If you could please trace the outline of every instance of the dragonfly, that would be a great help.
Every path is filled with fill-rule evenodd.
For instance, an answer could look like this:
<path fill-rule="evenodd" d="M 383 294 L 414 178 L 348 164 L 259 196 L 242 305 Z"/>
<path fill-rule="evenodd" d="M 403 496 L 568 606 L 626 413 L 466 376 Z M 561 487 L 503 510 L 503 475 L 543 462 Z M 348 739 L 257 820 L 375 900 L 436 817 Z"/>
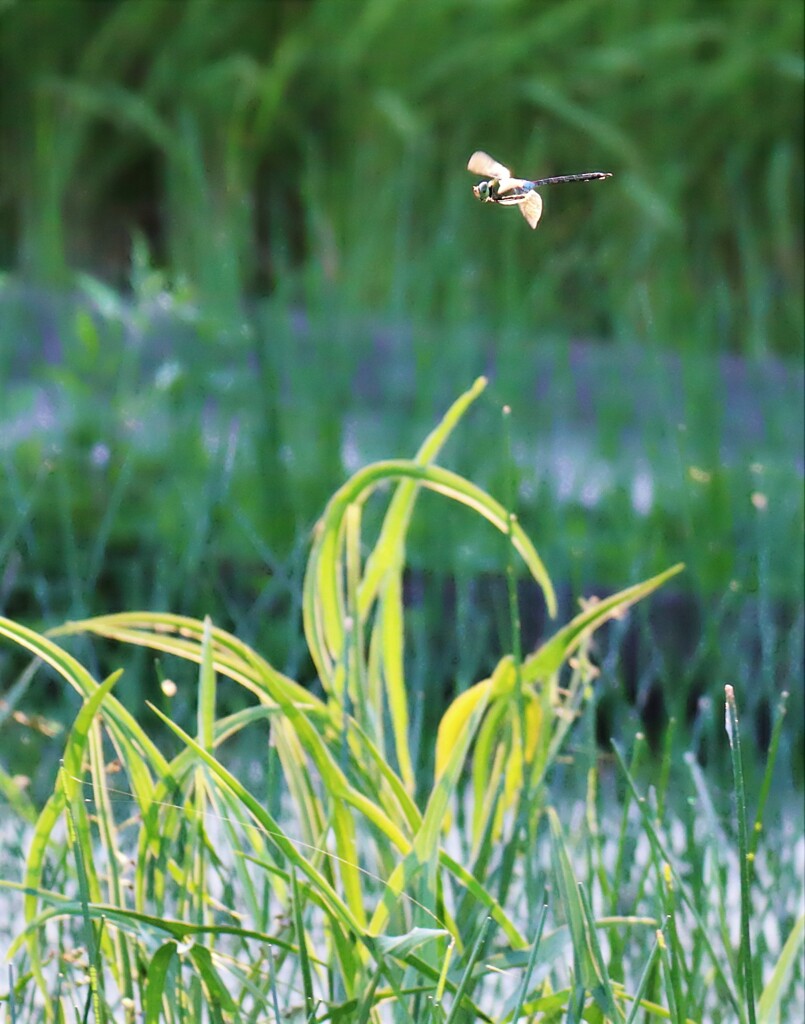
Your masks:
<path fill-rule="evenodd" d="M 537 189 L 544 185 L 569 182 L 600 180 L 613 176 L 608 172 L 587 172 L 578 174 L 554 176 L 536 180 L 530 180 L 513 178 L 509 169 L 482 151 L 475 151 L 467 164 L 469 171 L 487 178 L 473 187 L 474 194 L 479 200 L 504 205 L 517 205 L 525 219 L 532 229 L 536 228 L 542 213 L 542 199 Z"/>

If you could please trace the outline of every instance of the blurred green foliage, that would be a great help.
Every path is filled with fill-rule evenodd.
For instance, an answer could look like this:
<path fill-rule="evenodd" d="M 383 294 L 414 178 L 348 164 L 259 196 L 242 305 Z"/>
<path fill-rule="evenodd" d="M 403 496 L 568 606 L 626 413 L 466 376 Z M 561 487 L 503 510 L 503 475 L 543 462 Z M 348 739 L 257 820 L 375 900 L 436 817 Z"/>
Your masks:
<path fill-rule="evenodd" d="M 300 628 L 301 570 L 316 518 L 346 473 L 374 460 L 413 452 L 467 368 L 440 375 L 422 369 L 425 352 L 461 351 L 469 366 L 484 362 L 484 342 L 470 331 L 430 332 L 414 345 L 406 333 L 334 325 L 325 308 L 294 317 L 272 301 L 254 311 L 247 332 L 220 335 L 189 305 L 126 301 L 87 282 L 83 293 L 67 302 L 9 286 L 0 290 L 0 351 L 14 355 L 0 437 L 0 612 L 43 627 L 71 618 L 140 608 L 211 617 L 269 654 L 276 664 L 309 682 L 313 679 Z M 803 566 L 802 413 L 797 381 L 779 361 L 752 362 L 688 352 L 684 364 L 658 349 L 566 344 L 549 339 L 500 363 L 500 376 L 445 452 L 444 462 L 514 506 L 558 584 L 562 617 L 573 616 L 580 594 L 607 595 L 629 580 L 653 574 L 677 558 L 689 569 L 629 622 L 614 624 L 594 653 L 610 686 L 601 704 L 602 740 L 632 727 L 634 704 L 653 738 L 669 717 L 699 722 L 696 745 L 714 754 L 726 741 L 720 717 L 698 708 L 728 680 L 740 688 L 761 749 L 778 691 L 792 690 L 792 719 L 802 711 L 801 670 L 805 629 L 801 600 Z M 490 669 L 511 633 L 499 538 L 462 509 L 446 509 L 424 494 L 410 530 L 406 600 L 410 679 L 420 709 L 437 705 Z M 551 627 L 535 589 L 521 592 L 523 650 L 534 649 Z M 154 671 L 140 657 L 117 687 L 135 702 Z M 504 400 L 512 406 L 513 461 L 507 459 L 499 408 Z M 0 676 L 14 677 L 0 651 Z M 370 527 L 377 510 L 371 504 L 363 512 Z M 23 382 L 26 359 L 36 371 Z"/>
<path fill-rule="evenodd" d="M 781 687 L 799 684 L 802 655 L 802 394 L 794 370 L 803 352 L 803 8 L 796 2 L 677 0 L 650 5 L 634 0 L 270 0 L 0 0 L 0 265 L 11 273 L 0 281 L 0 568 L 0 606 L 13 617 L 37 623 L 125 608 L 162 608 L 215 618 L 301 676 L 297 573 L 314 519 L 345 474 L 367 459 L 410 453 L 435 416 L 481 371 L 495 377 L 495 398 L 513 404 L 519 513 L 564 592 L 567 613 L 581 591 L 613 589 L 683 558 L 691 621 L 664 651 L 654 622 L 630 684 L 643 708 L 660 681 L 668 712 L 683 718 L 727 679 L 745 684 L 760 720 Z M 460 688 L 507 635 L 484 573 L 501 560 L 486 536 L 458 523 L 452 549 L 426 519 L 412 524 L 412 563 L 426 574 L 411 585 L 412 674 L 428 703 L 445 679 Z M 545 190 L 546 214 L 535 234 L 513 213 L 475 203 L 465 161 L 483 147 L 524 176 L 602 169 L 615 173 L 605 184 Z M 507 494 L 497 410 L 467 424 L 467 441 L 446 460 L 499 496 Z M 614 638 L 607 672 L 627 675 L 628 638 Z M 455 636 L 444 620 L 443 581 L 455 589 Z M 579 368 L 568 338 L 597 341 Z M 720 363 L 736 355 L 745 375 L 740 388 Z M 647 477 L 652 495 L 642 511 L 634 488 Z"/>
<path fill-rule="evenodd" d="M 34 0 L 8 0 L 0 6 L 0 262 L 48 283 L 59 282 L 77 265 L 122 282 L 134 232 L 148 239 L 157 263 L 224 313 L 235 310 L 245 295 L 277 289 L 303 302 L 315 287 L 353 305 L 413 317 L 538 324 L 540 331 L 655 339 L 675 347 L 731 348 L 746 353 L 800 353 L 803 333 L 802 4 L 761 0 L 681 0 L 650 6 L 638 0 L 357 0 L 350 4 L 321 0 Z M 616 175 L 607 185 L 552 190 L 537 237 L 513 215 L 473 204 L 465 160 L 475 148 L 486 148 L 524 177 L 602 168 Z"/>

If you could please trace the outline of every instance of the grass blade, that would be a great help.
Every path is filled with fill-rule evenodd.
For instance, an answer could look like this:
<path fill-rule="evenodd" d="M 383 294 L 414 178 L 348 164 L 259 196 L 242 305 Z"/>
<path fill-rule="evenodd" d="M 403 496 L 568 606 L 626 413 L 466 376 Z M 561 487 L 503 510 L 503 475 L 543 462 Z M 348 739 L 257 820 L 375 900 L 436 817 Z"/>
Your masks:
<path fill-rule="evenodd" d="M 751 918 L 751 879 L 747 825 L 746 800 L 741 752 L 739 722 L 733 687 L 729 685 L 725 686 L 726 703 L 725 724 L 731 750 L 735 804 L 737 815 L 741 894 L 741 936 L 739 952 L 740 974 L 742 979 L 748 1024 L 756 1024 L 756 1012 L 752 963 L 750 922 Z"/>
<path fill-rule="evenodd" d="M 797 920 L 784 945 L 770 978 L 761 994 L 758 1006 L 758 1024 L 772 1024 L 779 1019 L 779 1006 L 785 990 L 797 963 L 801 963 L 802 948 L 805 943 L 805 914 L 802 914 Z"/>

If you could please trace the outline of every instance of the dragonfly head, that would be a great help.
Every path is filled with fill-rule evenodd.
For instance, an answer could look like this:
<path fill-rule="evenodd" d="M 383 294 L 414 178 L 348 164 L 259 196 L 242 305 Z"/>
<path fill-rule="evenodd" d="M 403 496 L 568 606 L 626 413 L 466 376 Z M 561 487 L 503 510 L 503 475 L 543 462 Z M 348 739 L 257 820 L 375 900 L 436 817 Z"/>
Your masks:
<path fill-rule="evenodd" d="M 477 185 L 473 187 L 474 196 L 482 201 L 489 201 L 490 199 L 492 182 L 488 181 L 482 181 Z"/>

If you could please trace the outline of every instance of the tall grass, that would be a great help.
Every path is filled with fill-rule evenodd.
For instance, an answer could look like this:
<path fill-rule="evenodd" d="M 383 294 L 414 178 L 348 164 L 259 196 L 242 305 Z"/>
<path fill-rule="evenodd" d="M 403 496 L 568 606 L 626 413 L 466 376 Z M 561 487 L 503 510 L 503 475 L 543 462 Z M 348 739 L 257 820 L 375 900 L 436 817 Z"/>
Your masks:
<path fill-rule="evenodd" d="M 681 363 L 652 347 L 601 348 L 520 334 L 491 351 L 478 331 L 451 324 L 421 340 L 422 359 L 399 326 L 329 319 L 327 306 L 315 305 L 303 316 L 278 299 L 255 310 L 241 336 L 219 335 L 201 310 L 142 269 L 141 292 L 134 303 L 92 281 L 77 299 L 56 299 L 10 285 L 0 290 L 0 349 L 7 354 L 7 403 L 0 415 L 0 497 L 6 513 L 0 522 L 0 605 L 7 616 L 41 627 L 118 608 L 164 608 L 213 619 L 259 649 L 270 649 L 276 665 L 298 679 L 314 673 L 299 629 L 301 584 L 308 532 L 340 478 L 400 445 L 412 446 L 448 400 L 447 379 L 470 379 L 492 359 L 495 396 L 510 403 L 515 496 L 522 524 L 553 568 L 563 615 L 572 616 L 577 593 L 614 591 L 625 577 L 642 578 L 683 557 L 691 569 L 627 624 L 613 624 L 597 645 L 611 693 L 601 712 L 615 733 L 638 707 L 652 738 L 670 716 L 695 729 L 701 753 L 727 756 L 723 732 L 711 709 L 723 677 L 746 689 L 744 712 L 764 748 L 770 714 L 781 688 L 792 690 L 792 744 L 781 754 L 800 774 L 803 620 L 800 597 L 802 572 L 801 395 L 796 375 L 782 363 L 750 365 L 690 352 Z M 410 525 L 406 587 L 411 637 L 411 681 L 425 705 L 444 702 L 446 688 L 487 674 L 508 634 L 502 624 L 507 602 L 497 541 L 462 508 L 440 506 L 425 493 L 423 514 Z M 492 407 L 478 407 L 449 445 L 451 464 L 493 493 L 507 495 L 511 484 L 494 442 L 501 426 Z M 149 695 L 144 654 L 127 651 L 118 696 L 135 708 Z M 51 717 L 67 719 L 75 712 L 38 677 L 30 697 L 49 700 Z M 528 643 L 538 642 L 544 613 L 526 593 L 523 621 Z M 79 648 L 89 668 L 100 672 L 96 648 Z M 7 651 L 3 671 L 15 674 Z"/>
<path fill-rule="evenodd" d="M 453 429 L 485 385 L 481 379 L 450 410 L 413 458 L 369 464 L 333 494 L 313 536 L 303 595 L 305 636 L 321 687 L 320 693 L 300 686 L 233 635 L 202 621 L 156 613 L 124 613 L 68 624 L 47 637 L 3 618 L 0 633 L 41 660 L 82 697 L 52 792 L 33 828 L 24 874 L 2 884 L 22 897 L 24 920 L 9 952 L 14 971 L 7 1016 L 13 1022 L 33 1019 L 209 1021 L 316 1020 L 451 1022 L 580 1019 L 785 1020 L 803 996 L 798 963 L 804 926 L 790 917 L 802 886 L 794 864 L 757 844 L 747 871 L 747 797 L 736 760 L 743 927 L 737 941 L 732 935 L 733 895 L 728 880 L 739 858 L 693 762 L 684 785 L 695 805 L 676 800 L 667 775 L 648 799 L 640 791 L 642 740 L 637 736 L 630 765 L 616 747 L 622 796 L 616 820 L 609 773 L 597 756 L 594 739 L 595 669 L 588 654 L 591 634 L 677 573 L 679 566 L 602 601 L 592 601 L 527 657 L 519 654 L 517 598 L 511 583 L 512 653 L 502 656 L 490 676 L 458 694 L 439 722 L 432 777 L 416 773 L 405 670 L 402 580 L 411 515 L 423 489 L 467 506 L 506 537 L 510 563 L 523 562 L 553 616 L 555 593 L 539 555 L 513 514 L 468 480 L 435 462 Z M 163 707 L 151 706 L 165 730 L 159 745 L 114 695 L 117 673 L 100 683 L 52 637 L 86 633 L 146 648 L 198 666 L 195 726 L 177 723 L 165 685 Z M 363 534 L 367 501 L 390 484 L 394 490 L 373 540 Z M 250 700 L 234 714 L 217 712 L 226 684 L 241 687 Z M 751 948 L 745 935 L 771 916 L 780 926 Z M 586 792 L 584 820 L 566 812 Z M 730 737 L 741 729 L 730 693 Z M 761 992 L 756 1006 L 747 971 L 756 974 Z"/>
<path fill-rule="evenodd" d="M 802 350 L 802 10 L 790 2 L 772 14 L 763 2 L 676 0 L 648 13 L 639 1 L 576 0 L 542 5 L 364 0 L 351 20 L 328 0 L 258 4 L 242 0 L 85 3 L 41 1 L 6 5 L 2 14 L 0 135 L 4 145 L 2 261 L 42 280 L 62 283 L 75 265 L 125 278 L 132 233 L 149 238 L 157 261 L 176 283 L 187 282 L 230 324 L 247 294 L 277 288 L 308 304 L 313 293 L 352 309 L 377 309 L 401 318 L 518 323 L 534 321 L 565 333 L 660 340 L 673 347 L 731 348 L 749 355 Z M 516 218 L 472 204 L 465 159 L 482 145 L 528 176 L 603 167 L 616 173 L 607 187 L 550 192 L 540 234 L 533 238 Z"/>

